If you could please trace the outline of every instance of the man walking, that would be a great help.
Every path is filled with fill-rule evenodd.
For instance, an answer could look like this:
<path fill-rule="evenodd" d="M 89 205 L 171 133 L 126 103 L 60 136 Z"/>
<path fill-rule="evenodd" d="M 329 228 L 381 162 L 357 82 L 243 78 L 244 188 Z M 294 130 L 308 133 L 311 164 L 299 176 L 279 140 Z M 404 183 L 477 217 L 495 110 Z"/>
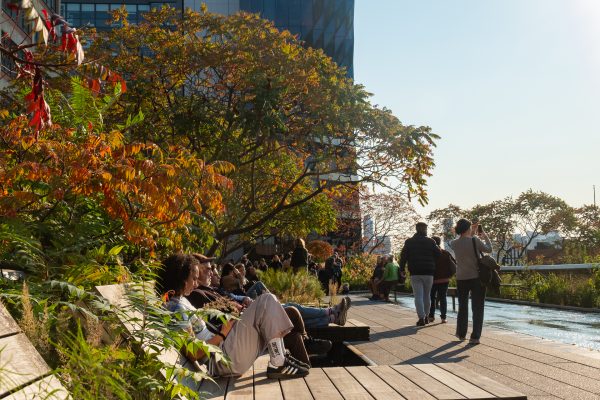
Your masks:
<path fill-rule="evenodd" d="M 411 278 L 411 284 L 414 296 L 415 305 L 418 316 L 417 326 L 424 326 L 428 321 L 427 317 L 430 309 L 430 293 L 433 282 L 436 264 L 436 259 L 440 256 L 441 252 L 435 241 L 427 236 L 427 224 L 420 222 L 416 224 L 416 232 L 414 236 L 406 240 L 403 248 L 401 252 L 400 267 L 403 272 L 407 263 Z"/>

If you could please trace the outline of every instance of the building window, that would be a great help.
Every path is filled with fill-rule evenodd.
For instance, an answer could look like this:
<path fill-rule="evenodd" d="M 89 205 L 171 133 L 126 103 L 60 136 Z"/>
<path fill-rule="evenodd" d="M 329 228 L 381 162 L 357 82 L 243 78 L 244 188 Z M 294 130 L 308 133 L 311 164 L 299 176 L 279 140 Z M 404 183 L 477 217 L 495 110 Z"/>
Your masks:
<path fill-rule="evenodd" d="M 0 76 L 6 75 L 10 77 L 16 77 L 16 64 L 14 60 L 6 55 L 0 53 Z M 18 45 L 12 40 L 11 40 L 7 32 L 1 31 L 1 35 L 0 42 L 3 47 L 9 49 L 15 49 Z"/>

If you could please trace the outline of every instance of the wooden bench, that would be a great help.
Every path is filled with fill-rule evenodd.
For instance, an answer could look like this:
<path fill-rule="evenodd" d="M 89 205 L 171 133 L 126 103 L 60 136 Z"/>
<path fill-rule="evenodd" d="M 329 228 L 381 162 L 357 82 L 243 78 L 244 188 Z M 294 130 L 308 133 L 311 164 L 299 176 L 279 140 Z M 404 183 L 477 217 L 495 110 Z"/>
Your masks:
<path fill-rule="evenodd" d="M 341 326 L 334 324 L 330 324 L 326 327 L 316 328 L 307 328 L 307 333 L 314 338 L 329 340 L 333 342 L 356 341 L 368 341 L 370 338 L 370 327 L 362 322 L 348 318 L 345 325 Z"/>
<path fill-rule="evenodd" d="M 4 400 L 8 399 L 13 400 L 60 400 L 70 398 L 69 393 L 53 374 L 48 366 L 16 323 L 2 304 L 0 304 L 0 398 Z"/>
<path fill-rule="evenodd" d="M 153 290 L 153 285 L 148 283 L 143 290 L 140 284 L 120 284 L 100 286 L 95 287 L 96 291 L 113 306 L 120 310 L 118 316 L 123 328 L 122 335 L 126 341 L 134 332 L 141 330 L 140 322 L 144 317 L 139 311 L 134 309 L 129 302 L 128 295 L 131 291 Z M 172 366 L 176 368 L 184 368 L 190 371 L 207 373 L 206 367 L 190 360 L 178 351 L 174 349 L 163 349 L 156 357 L 166 365 Z M 199 383 L 192 379 L 185 377 L 180 383 L 195 390 L 198 389 Z M 151 351 L 149 343 L 141 343 L 141 351 Z M 167 369 L 162 369 L 161 374 L 163 379 L 167 380 L 169 375 Z M 148 341 L 152 340 L 149 334 Z M 114 332 L 108 332 L 110 336 Z M 153 348 L 156 348 L 156 344 L 154 344 Z"/>

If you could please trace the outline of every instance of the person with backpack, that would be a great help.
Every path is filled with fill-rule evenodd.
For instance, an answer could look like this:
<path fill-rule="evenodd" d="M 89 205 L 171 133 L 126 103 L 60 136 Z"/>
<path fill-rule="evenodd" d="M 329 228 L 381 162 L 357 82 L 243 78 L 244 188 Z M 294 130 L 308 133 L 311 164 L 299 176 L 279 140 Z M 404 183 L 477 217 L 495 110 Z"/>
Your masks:
<path fill-rule="evenodd" d="M 416 311 L 418 316 L 417 326 L 425 326 L 428 322 L 428 315 L 430 307 L 430 294 L 435 271 L 436 259 L 440 256 L 441 252 L 435 241 L 427 236 L 427 225 L 423 222 L 416 223 L 416 232 L 411 238 L 407 239 L 401 252 L 400 268 L 403 272 L 407 263 L 411 280 L 411 284 L 413 291 Z"/>
<path fill-rule="evenodd" d="M 441 323 L 446 323 L 447 305 L 447 292 L 450 279 L 456 272 L 456 262 L 451 253 L 444 249 L 441 249 L 441 237 L 433 236 L 432 238 L 440 248 L 441 254 L 436 260 L 436 266 L 430 296 L 431 304 L 428 317 L 429 324 L 435 320 L 435 312 L 437 300 L 439 302 Z"/>
<path fill-rule="evenodd" d="M 488 236 L 478 223 L 471 224 L 468 219 L 458 219 L 454 232 L 461 237 L 450 242 L 450 246 L 454 252 L 457 263 L 457 269 L 456 273 L 458 301 L 459 305 L 457 320 L 456 336 L 462 341 L 466 339 L 468 327 L 468 302 L 470 294 L 473 319 L 473 329 L 468 343 L 474 345 L 479 344 L 483 326 L 486 286 L 481 283 L 480 279 L 478 260 L 480 252 L 492 253 L 492 245 Z M 484 238 L 483 242 L 480 237 Z"/>

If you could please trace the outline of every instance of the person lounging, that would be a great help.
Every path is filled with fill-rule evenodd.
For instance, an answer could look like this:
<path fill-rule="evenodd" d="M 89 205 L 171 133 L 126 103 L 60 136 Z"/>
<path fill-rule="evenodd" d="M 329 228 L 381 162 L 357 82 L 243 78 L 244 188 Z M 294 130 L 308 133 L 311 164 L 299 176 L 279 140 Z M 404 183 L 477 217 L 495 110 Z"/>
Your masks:
<path fill-rule="evenodd" d="M 230 361 L 227 365 L 217 362 L 210 356 L 207 361 L 209 372 L 214 376 L 241 375 L 252 366 L 254 362 L 266 349 L 269 354 L 267 378 L 280 379 L 308 376 L 309 366 L 291 356 L 286 350 L 283 337 L 293 330 L 293 324 L 285 311 L 274 295 L 265 293 L 249 305 L 238 320 L 231 320 L 223 324 L 219 330 L 214 332 L 209 329 L 207 323 L 201 318 L 194 314 L 197 310 L 187 298 L 197 285 L 200 262 L 199 257 L 183 254 L 174 254 L 164 260 L 158 274 L 156 282 L 157 291 L 166 300 L 164 306 L 170 311 L 179 315 L 183 323 L 176 328 L 187 330 L 197 338 L 220 348 Z M 194 354 L 186 353 L 191 360 L 203 360 L 207 357 L 202 349 Z M 204 261 L 210 262 L 211 258 L 205 257 Z"/>
<path fill-rule="evenodd" d="M 331 349 L 332 345 L 330 341 L 312 338 L 307 335 L 304 321 L 301 314 L 298 309 L 292 306 L 285 306 L 284 309 L 294 326 L 291 332 L 284 337 L 284 344 L 290 351 L 293 357 L 308 364 L 310 364 L 307 354 L 316 355 L 321 355 L 326 353 Z M 216 308 L 222 311 L 233 310 L 233 313 L 238 315 L 243 312 L 244 306 L 224 295 L 220 293 L 210 285 L 213 272 L 208 261 L 199 265 L 199 276 L 196 287 L 190 294 L 186 296 L 190 303 L 197 308 Z M 219 325 L 219 321 L 215 321 L 215 325 Z"/>

